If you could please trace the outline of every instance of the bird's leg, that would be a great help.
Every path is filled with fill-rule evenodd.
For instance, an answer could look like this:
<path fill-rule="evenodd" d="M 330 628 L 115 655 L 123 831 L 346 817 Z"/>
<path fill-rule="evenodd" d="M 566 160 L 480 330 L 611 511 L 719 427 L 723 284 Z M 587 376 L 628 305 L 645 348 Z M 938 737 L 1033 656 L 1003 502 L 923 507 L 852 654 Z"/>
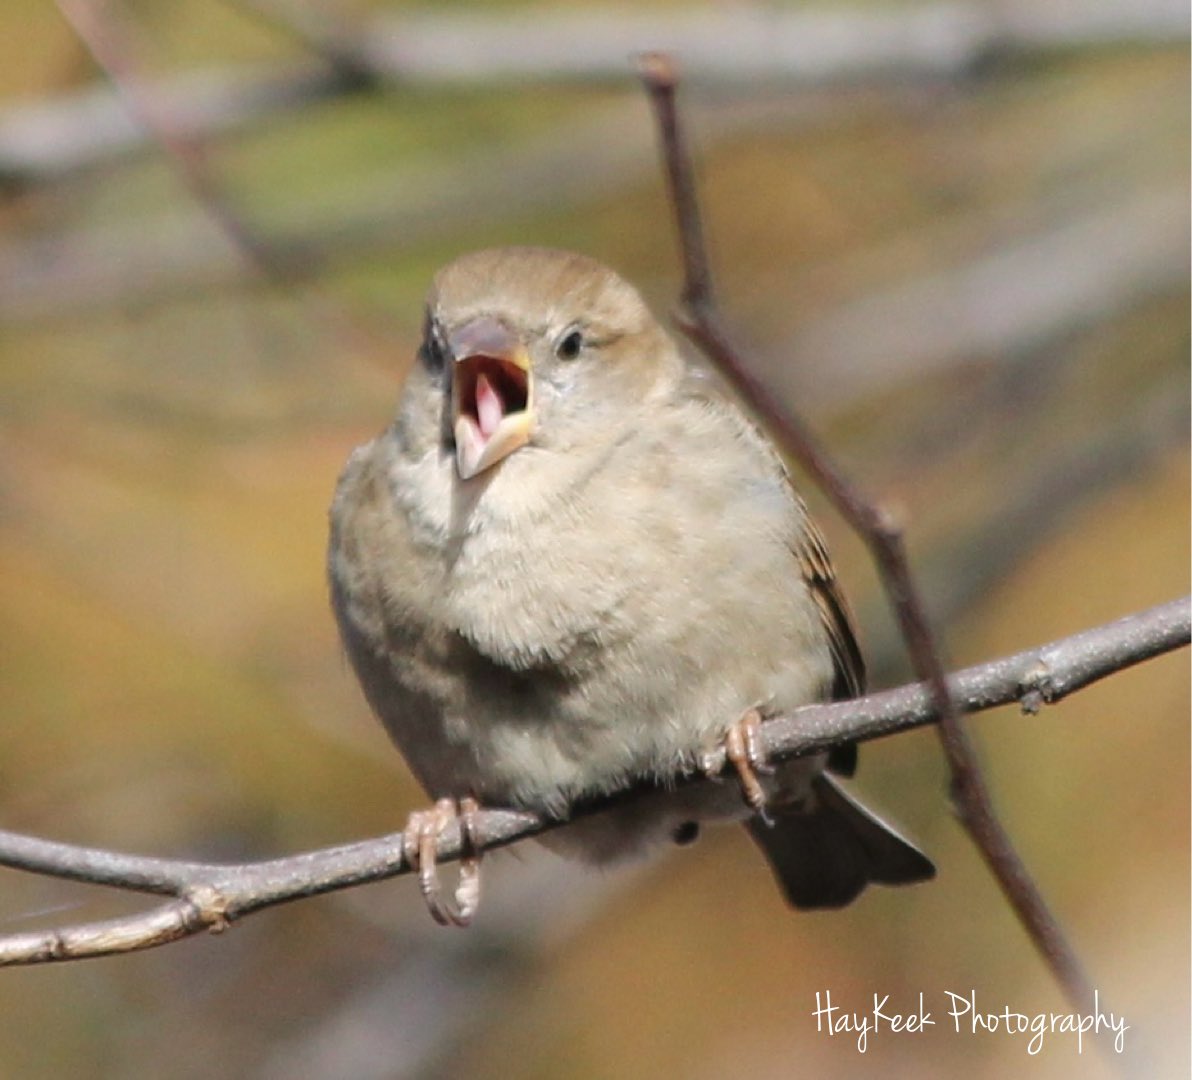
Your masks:
<path fill-rule="evenodd" d="M 758 735 L 763 716 L 755 706 L 748 710 L 730 726 L 724 740 L 724 749 L 728 761 L 736 771 L 744 801 L 766 824 L 772 824 L 767 808 L 767 795 L 757 773 L 772 773 L 772 767 L 768 765 L 762 752 Z"/>
<path fill-rule="evenodd" d="M 441 925 L 469 926 L 479 906 L 480 890 L 480 853 L 475 841 L 478 804 L 474 798 L 466 797 L 457 804 L 452 799 L 439 799 L 432 810 L 415 812 L 410 817 L 403 835 L 404 855 L 417 870 L 420 890 L 432 917 Z M 443 895 L 437 866 L 437 847 L 442 831 L 457 821 L 461 831 L 462 851 L 460 859 L 459 878 L 452 905 Z"/>

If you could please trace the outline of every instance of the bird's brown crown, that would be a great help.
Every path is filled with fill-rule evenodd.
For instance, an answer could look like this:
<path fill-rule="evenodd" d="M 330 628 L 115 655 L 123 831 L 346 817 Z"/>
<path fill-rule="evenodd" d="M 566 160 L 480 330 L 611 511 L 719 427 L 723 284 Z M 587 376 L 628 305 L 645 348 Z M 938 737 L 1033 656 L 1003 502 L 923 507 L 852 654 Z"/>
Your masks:
<path fill-rule="evenodd" d="M 539 333 L 558 329 L 579 318 L 598 335 L 632 335 L 648 328 L 654 319 L 636 289 L 610 269 L 585 255 L 539 247 L 509 247 L 481 250 L 460 257 L 438 273 L 428 300 L 429 312 L 442 323 L 458 324 L 479 315 L 495 315 L 524 332 Z"/>

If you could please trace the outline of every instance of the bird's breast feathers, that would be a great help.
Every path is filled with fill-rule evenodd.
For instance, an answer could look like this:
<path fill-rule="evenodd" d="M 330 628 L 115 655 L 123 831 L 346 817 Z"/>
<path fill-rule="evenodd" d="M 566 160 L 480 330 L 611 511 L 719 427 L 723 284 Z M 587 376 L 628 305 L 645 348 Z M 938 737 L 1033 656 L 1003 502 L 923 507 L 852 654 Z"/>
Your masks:
<path fill-rule="evenodd" d="M 800 527 L 797 503 L 749 443 L 729 439 L 718 457 L 700 456 L 709 426 L 722 419 L 701 409 L 623 447 L 581 486 L 536 504 L 517 492 L 525 512 L 508 512 L 517 454 L 487 481 L 460 483 L 436 459 L 403 460 L 387 441 L 355 465 L 343 484 L 373 483 L 369 520 L 343 532 L 368 536 L 357 565 L 341 540 L 337 554 L 341 618 L 384 625 L 385 632 L 361 635 L 393 652 L 380 661 L 396 684 L 392 707 L 377 707 L 409 758 L 418 758 L 431 728 L 444 732 L 438 754 L 462 755 L 458 769 L 472 769 L 519 802 L 545 796 L 547 790 L 590 791 L 596 780 L 668 771 L 680 755 L 697 754 L 749 706 L 772 703 L 782 709 L 822 697 L 832 678 L 827 644 L 789 548 L 790 535 Z M 417 717 L 398 715 L 403 701 L 418 701 Z M 414 746 L 409 724 L 429 725 Z M 683 454 L 689 436 L 697 445 Z"/>

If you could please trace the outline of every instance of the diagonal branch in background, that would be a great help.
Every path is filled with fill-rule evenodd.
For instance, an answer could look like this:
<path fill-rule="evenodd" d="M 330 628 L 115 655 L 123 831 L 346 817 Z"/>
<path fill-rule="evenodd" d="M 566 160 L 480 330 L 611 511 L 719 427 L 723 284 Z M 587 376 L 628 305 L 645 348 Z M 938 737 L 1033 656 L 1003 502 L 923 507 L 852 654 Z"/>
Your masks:
<path fill-rule="evenodd" d="M 803 421 L 751 368 L 725 331 L 714 299 L 690 156 L 682 132 L 676 102 L 677 73 L 669 56 L 654 52 L 641 58 L 641 73 L 655 113 L 670 196 L 676 220 L 684 272 L 678 321 L 682 330 L 731 382 L 790 456 L 800 464 L 866 544 L 876 564 L 916 672 L 930 690 L 942 747 L 951 774 L 950 793 L 956 811 L 1007 898 L 1077 1012 L 1084 1012 L 1093 1004 L 1093 989 L 1074 952 L 997 817 L 976 754 L 946 680 L 938 645 L 907 560 L 901 527 L 887 510 L 863 495 L 841 472 Z"/>
<path fill-rule="evenodd" d="M 266 277 L 284 278 L 297 267 L 263 241 L 231 205 L 207 168 L 204 147 L 198 139 L 185 133 L 165 105 L 145 91 L 139 75 L 141 65 L 135 59 L 131 32 L 117 22 L 117 14 L 106 0 L 56 0 L 57 7 L 99 67 L 111 81 L 128 113 L 164 151 L 179 178 L 191 195 L 230 242 L 235 251 L 257 272 Z"/>
<path fill-rule="evenodd" d="M 302 242 L 281 243 L 263 236 L 234 206 L 210 169 L 203 142 L 180 125 L 172 111 L 148 93 L 136 55 L 131 27 L 123 26 L 108 0 L 56 0 L 59 9 L 91 56 L 113 85 L 130 115 L 164 153 L 188 193 L 226 239 L 239 263 L 254 277 L 282 287 L 303 279 L 316 313 L 343 340 L 366 354 L 382 355 L 388 352 L 388 341 L 357 315 L 349 313 L 317 284 L 325 257 Z"/>
<path fill-rule="evenodd" d="M 0 936 L 0 966 L 32 964 L 109 955 L 146 949 L 208 930 L 221 930 L 237 919 L 275 905 L 408 873 L 401 833 L 259 863 L 217 864 L 140 857 L 52 842 L 0 830 L 0 865 L 60 878 L 171 897 L 153 909 L 125 917 L 40 931 Z M 1022 653 L 965 669 L 949 677 L 950 701 L 963 712 L 976 712 L 1015 702 L 1031 713 L 1118 671 L 1188 644 L 1192 634 L 1192 601 L 1183 598 Z M 760 728 L 761 749 L 774 761 L 820 752 L 837 745 L 891 735 L 937 721 L 936 695 L 919 683 L 857 699 L 808 706 L 768 721 Z M 478 815 L 476 840 L 482 848 L 504 846 L 566 824 L 522 812 L 485 809 Z M 577 809 L 573 818 L 593 813 L 626 799 L 657 797 L 658 787 L 639 787 Z M 438 849 L 441 862 L 457 859 L 462 849 L 458 827 L 445 830 Z M 675 784 L 714 783 L 699 774 L 673 777 Z"/>

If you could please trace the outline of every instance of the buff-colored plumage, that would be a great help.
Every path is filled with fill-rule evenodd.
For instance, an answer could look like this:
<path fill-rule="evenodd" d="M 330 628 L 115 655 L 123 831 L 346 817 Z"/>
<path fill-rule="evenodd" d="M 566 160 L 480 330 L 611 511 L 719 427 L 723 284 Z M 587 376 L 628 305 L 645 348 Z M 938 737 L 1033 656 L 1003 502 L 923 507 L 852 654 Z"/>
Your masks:
<path fill-rule="evenodd" d="M 329 564 L 334 606 L 346 647 L 366 695 L 426 790 L 434 797 L 474 795 L 482 805 L 527 807 L 563 817 L 576 799 L 610 792 L 636 779 L 691 769 L 747 709 L 778 710 L 859 690 L 863 675 L 855 640 L 824 547 L 769 444 L 728 400 L 702 390 L 635 290 L 611 271 L 582 256 L 538 249 L 500 249 L 464 256 L 438 275 L 427 306 L 426 340 L 405 387 L 396 419 L 379 437 L 354 452 L 340 480 L 333 507 Z M 820 777 L 825 759 L 795 761 L 767 779 L 775 803 L 776 827 L 751 826 L 795 903 L 812 907 L 846 902 L 869 880 L 918 880 L 930 874 L 930 863 Z M 451 380 L 467 377 L 450 343 L 507 333 L 527 365 L 533 423 L 525 443 L 468 480 L 457 469 Z M 600 860 L 682 832 L 685 822 L 747 815 L 739 793 L 727 783 L 709 793 L 670 793 L 552 834 L 556 845 Z M 496 401 L 507 414 L 520 383 L 498 383 L 497 395 L 478 382 L 454 395 Z M 465 405 L 480 427 L 492 426 L 481 405 Z"/>

